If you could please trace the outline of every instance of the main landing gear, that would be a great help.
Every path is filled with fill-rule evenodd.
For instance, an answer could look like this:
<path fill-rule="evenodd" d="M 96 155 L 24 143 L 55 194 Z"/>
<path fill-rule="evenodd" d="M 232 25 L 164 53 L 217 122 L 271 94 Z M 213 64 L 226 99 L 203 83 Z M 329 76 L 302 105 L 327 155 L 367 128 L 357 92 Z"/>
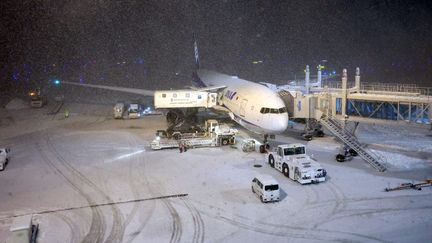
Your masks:
<path fill-rule="evenodd" d="M 270 149 L 270 144 L 269 146 L 268 139 L 269 135 L 267 134 L 264 135 L 264 140 L 262 145 L 260 145 L 259 149 L 260 153 L 265 153 L 266 151 Z M 273 137 L 275 136 L 273 135 L 272 135 Z"/>

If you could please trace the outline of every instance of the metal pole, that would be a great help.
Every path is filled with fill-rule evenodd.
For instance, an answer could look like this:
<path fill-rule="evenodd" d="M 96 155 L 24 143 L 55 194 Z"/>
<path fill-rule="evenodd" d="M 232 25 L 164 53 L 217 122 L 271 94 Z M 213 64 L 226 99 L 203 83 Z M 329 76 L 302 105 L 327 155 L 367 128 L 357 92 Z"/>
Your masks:
<path fill-rule="evenodd" d="M 309 89 L 310 83 L 309 85 L 310 79 L 310 74 L 309 65 L 306 65 L 305 83 L 305 87 L 306 89 L 305 93 L 308 94 L 309 94 Z"/>
<path fill-rule="evenodd" d="M 360 93 L 360 70 L 358 66 L 356 69 L 355 84 L 356 89 L 357 93 Z"/>
<path fill-rule="evenodd" d="M 346 112 L 347 94 L 347 70 L 345 69 L 343 69 L 342 80 L 342 101 L 341 114 L 343 117 L 344 120 L 346 117 Z"/>

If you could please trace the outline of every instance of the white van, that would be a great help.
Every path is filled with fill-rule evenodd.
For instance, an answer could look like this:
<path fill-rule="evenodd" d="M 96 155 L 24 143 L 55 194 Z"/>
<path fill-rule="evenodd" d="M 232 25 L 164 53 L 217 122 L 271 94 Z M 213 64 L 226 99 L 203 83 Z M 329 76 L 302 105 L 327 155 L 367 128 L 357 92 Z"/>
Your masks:
<path fill-rule="evenodd" d="M 131 119 L 136 119 L 140 117 L 139 105 L 134 103 L 132 104 L 130 104 L 128 110 L 128 118 Z"/>
<path fill-rule="evenodd" d="M 272 176 L 268 175 L 260 175 L 255 177 L 252 181 L 252 192 L 254 193 L 260 198 L 261 202 L 264 202 L 279 201 L 280 195 L 279 185 L 278 183 Z"/>

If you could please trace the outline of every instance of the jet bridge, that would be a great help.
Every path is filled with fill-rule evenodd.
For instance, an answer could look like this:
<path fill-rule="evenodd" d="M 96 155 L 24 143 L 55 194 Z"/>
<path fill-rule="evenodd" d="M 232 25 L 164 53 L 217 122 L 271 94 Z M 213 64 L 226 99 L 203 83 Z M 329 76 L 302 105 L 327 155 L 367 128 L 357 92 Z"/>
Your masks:
<path fill-rule="evenodd" d="M 156 109 L 165 108 L 209 108 L 213 107 L 217 105 L 217 93 L 213 93 L 204 91 L 188 90 L 163 90 L 161 91 L 155 91 L 154 96 L 154 105 Z"/>
<path fill-rule="evenodd" d="M 385 158 L 376 155 L 359 143 L 355 137 L 346 130 L 344 123 L 339 121 L 356 120 L 380 119 L 411 122 L 432 125 L 432 87 L 418 87 L 414 85 L 398 84 L 364 84 L 360 83 L 360 69 L 357 68 L 354 82 L 348 84 L 347 71 L 345 68 L 342 74 L 342 80 L 338 82 L 327 83 L 322 87 L 310 87 L 307 74 L 305 85 L 302 89 L 290 87 L 276 87 L 275 89 L 286 103 L 291 118 L 306 118 L 308 127 L 311 121 L 318 121 L 343 142 L 358 153 L 361 157 L 373 167 L 381 172 L 386 170 L 386 163 Z"/>

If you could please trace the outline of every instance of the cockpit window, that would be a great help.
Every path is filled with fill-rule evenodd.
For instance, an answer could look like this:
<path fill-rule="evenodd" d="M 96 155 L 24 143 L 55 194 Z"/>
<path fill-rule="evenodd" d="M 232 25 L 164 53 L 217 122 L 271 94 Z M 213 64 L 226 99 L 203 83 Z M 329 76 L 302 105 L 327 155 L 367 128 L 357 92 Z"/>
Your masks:
<path fill-rule="evenodd" d="M 269 113 L 269 108 L 264 108 L 264 107 L 260 109 L 260 113 L 264 114 Z"/>
<path fill-rule="evenodd" d="M 265 114 L 267 113 L 278 114 L 287 112 L 287 108 L 286 107 L 278 108 L 280 109 L 274 108 L 266 108 L 264 107 L 260 109 L 260 113 Z"/>

